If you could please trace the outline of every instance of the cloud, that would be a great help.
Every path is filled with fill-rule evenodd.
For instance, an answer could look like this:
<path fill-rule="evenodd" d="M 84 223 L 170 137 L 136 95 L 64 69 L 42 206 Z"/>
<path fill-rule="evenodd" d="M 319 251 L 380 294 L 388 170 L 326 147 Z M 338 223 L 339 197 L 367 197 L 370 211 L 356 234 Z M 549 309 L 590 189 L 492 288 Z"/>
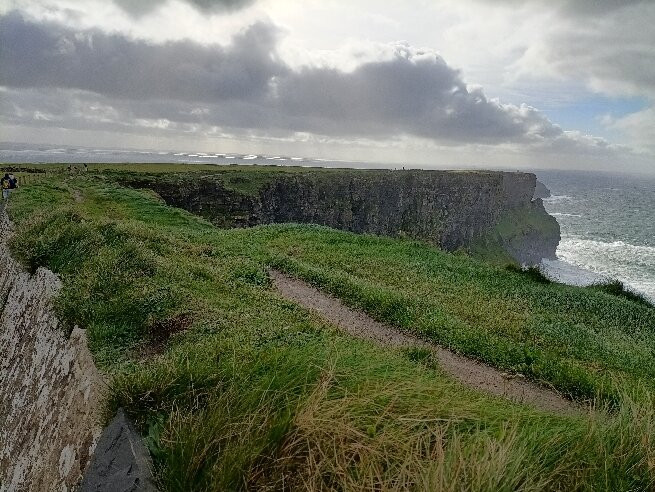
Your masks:
<path fill-rule="evenodd" d="M 182 0 L 186 3 L 199 10 L 206 13 L 220 13 L 236 11 L 249 6 L 255 2 L 255 0 Z M 130 14 L 139 17 L 151 12 L 161 5 L 166 3 L 168 0 L 113 0 L 114 3 Z"/>
<path fill-rule="evenodd" d="M 563 0 L 547 3 L 541 0 L 534 0 L 527 5 L 557 14 L 543 32 L 528 45 L 522 57 L 515 65 L 523 76 L 534 78 L 549 76 L 582 82 L 594 91 L 614 96 L 643 96 L 655 98 L 655 32 L 652 25 L 655 18 L 655 2 L 634 0 L 612 0 L 593 1 Z"/>
<path fill-rule="evenodd" d="M 0 62 L 3 68 L 0 74 L 0 84 L 13 87 L 57 87 L 81 89 L 124 98 L 172 98 L 182 100 L 209 100 L 233 98 L 254 98 L 262 96 L 267 90 L 271 77 L 284 71 L 284 67 L 277 61 L 273 52 L 278 29 L 269 24 L 256 23 L 234 38 L 232 46 L 224 48 L 217 46 L 206 47 L 190 42 L 180 42 L 156 45 L 130 39 L 120 35 L 110 35 L 97 31 L 73 31 L 52 23 L 38 24 L 27 21 L 18 13 L 13 12 L 0 18 Z"/>
<path fill-rule="evenodd" d="M 203 46 L 188 41 L 154 44 L 92 30 L 74 31 L 52 23 L 34 24 L 15 12 L 0 17 L 0 65 L 0 85 L 10 88 L 1 110 L 13 123 L 38 124 L 113 126 L 188 131 L 195 129 L 231 128 L 259 132 L 306 132 L 333 137 L 378 139 L 411 136 L 448 144 L 522 144 L 555 149 L 610 149 L 602 139 L 592 140 L 564 132 L 533 107 L 504 104 L 488 98 L 481 89 L 468 87 L 458 70 L 453 69 L 437 53 L 403 44 L 388 45 L 381 60 L 364 62 L 349 72 L 327 67 L 306 67 L 294 71 L 276 56 L 279 28 L 268 23 L 256 23 L 236 36 L 228 46 Z"/>
<path fill-rule="evenodd" d="M 521 7 L 530 4 L 543 6 L 560 10 L 562 12 L 569 15 L 585 16 L 610 13 L 628 7 L 648 4 L 652 0 L 474 0 L 480 3 L 490 3 L 496 5 L 503 3 L 516 7 Z"/>
<path fill-rule="evenodd" d="M 278 101 L 287 113 L 290 121 L 303 120 L 309 131 L 337 134 L 341 132 L 390 136 L 404 133 L 437 140 L 461 142 L 494 142 L 521 141 L 552 136 L 562 132 L 533 108 L 504 105 L 488 99 L 481 89 L 469 89 L 458 71 L 452 68 L 437 54 L 424 50 L 415 50 L 404 44 L 394 46 L 394 56 L 388 60 L 364 63 L 351 72 L 346 73 L 335 69 L 309 68 L 290 73 L 277 87 Z"/>
<path fill-rule="evenodd" d="M 655 153 L 655 107 L 651 107 L 616 119 L 608 118 L 603 122 L 610 128 L 615 129 L 623 133 L 635 148 L 645 152 Z"/>

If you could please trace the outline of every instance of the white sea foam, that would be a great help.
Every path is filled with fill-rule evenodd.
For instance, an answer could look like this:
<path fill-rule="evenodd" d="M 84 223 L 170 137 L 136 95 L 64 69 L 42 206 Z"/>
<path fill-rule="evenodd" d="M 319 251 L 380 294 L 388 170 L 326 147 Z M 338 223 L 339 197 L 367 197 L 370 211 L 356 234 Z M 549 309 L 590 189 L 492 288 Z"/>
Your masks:
<path fill-rule="evenodd" d="M 564 201 L 568 201 L 572 199 L 572 197 L 567 195 L 551 195 L 550 197 L 542 199 L 542 201 L 551 203 Z"/>
<path fill-rule="evenodd" d="M 554 212 L 549 214 L 556 217 L 582 217 L 582 215 L 578 214 L 560 213 L 558 213 Z"/>
<path fill-rule="evenodd" d="M 655 247 L 640 245 L 634 245 L 621 241 L 606 242 L 593 240 L 570 238 L 565 238 L 560 245 L 558 253 L 562 252 L 587 251 L 602 255 L 609 255 L 616 256 L 618 259 L 631 258 L 633 262 L 636 259 L 642 259 L 645 266 L 655 266 Z"/>
<path fill-rule="evenodd" d="M 655 300 L 655 252 L 655 247 L 643 245 L 635 245 L 620 241 L 606 242 L 594 240 L 575 238 L 564 238 L 559 245 L 557 252 L 558 258 L 566 263 L 596 274 L 621 280 L 625 284 Z"/>
<path fill-rule="evenodd" d="M 541 266 L 547 277 L 553 280 L 570 285 L 581 286 L 586 286 L 604 281 L 609 280 L 609 277 L 592 272 L 561 260 L 552 260 L 544 259 Z"/>

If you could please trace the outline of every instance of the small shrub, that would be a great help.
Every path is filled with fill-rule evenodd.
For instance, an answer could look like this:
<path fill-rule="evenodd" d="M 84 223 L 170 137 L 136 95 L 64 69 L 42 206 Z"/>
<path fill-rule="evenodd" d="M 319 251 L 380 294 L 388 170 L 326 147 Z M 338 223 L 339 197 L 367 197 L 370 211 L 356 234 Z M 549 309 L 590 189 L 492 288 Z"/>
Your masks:
<path fill-rule="evenodd" d="M 622 282 L 618 280 L 612 280 L 610 281 L 596 284 L 591 287 L 593 288 L 612 295 L 625 298 L 637 303 L 648 306 L 653 306 L 653 303 L 646 298 L 643 294 L 636 292 L 629 288 Z"/>

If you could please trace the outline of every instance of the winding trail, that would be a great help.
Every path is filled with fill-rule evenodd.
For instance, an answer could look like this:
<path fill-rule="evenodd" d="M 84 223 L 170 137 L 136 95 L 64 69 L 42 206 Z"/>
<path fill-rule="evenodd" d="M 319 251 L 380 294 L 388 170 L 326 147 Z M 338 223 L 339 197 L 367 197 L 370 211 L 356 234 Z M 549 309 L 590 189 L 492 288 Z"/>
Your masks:
<path fill-rule="evenodd" d="M 521 376 L 505 373 L 491 366 L 457 354 L 435 344 L 427 342 L 390 326 L 376 321 L 366 314 L 348 307 L 336 298 L 320 291 L 307 283 L 272 269 L 270 274 L 276 289 L 283 297 L 317 313 L 336 327 L 358 338 L 371 340 L 384 345 L 396 347 L 419 347 L 431 350 L 439 362 L 441 368 L 463 384 L 520 403 L 525 403 L 546 411 L 568 414 L 578 413 L 583 410 L 579 405 L 565 398 L 555 391 L 526 380 Z"/>

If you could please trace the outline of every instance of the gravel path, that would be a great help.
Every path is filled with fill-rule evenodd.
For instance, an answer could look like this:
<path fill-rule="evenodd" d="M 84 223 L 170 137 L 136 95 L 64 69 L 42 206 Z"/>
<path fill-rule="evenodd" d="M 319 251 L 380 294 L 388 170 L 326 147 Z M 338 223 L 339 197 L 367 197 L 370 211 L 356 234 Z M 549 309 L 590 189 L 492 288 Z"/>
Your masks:
<path fill-rule="evenodd" d="M 519 376 L 503 372 L 493 367 L 454 353 L 435 344 L 429 343 L 390 326 L 376 321 L 364 313 L 350 308 L 334 297 L 326 294 L 306 283 L 277 271 L 269 271 L 277 291 L 284 297 L 316 312 L 332 324 L 355 337 L 372 340 L 381 344 L 397 347 L 410 346 L 427 348 L 433 351 L 442 369 L 464 384 L 489 393 L 507 398 L 513 401 L 532 405 L 538 408 L 559 413 L 576 413 L 582 410 L 579 406 L 552 390 L 526 380 Z"/>

